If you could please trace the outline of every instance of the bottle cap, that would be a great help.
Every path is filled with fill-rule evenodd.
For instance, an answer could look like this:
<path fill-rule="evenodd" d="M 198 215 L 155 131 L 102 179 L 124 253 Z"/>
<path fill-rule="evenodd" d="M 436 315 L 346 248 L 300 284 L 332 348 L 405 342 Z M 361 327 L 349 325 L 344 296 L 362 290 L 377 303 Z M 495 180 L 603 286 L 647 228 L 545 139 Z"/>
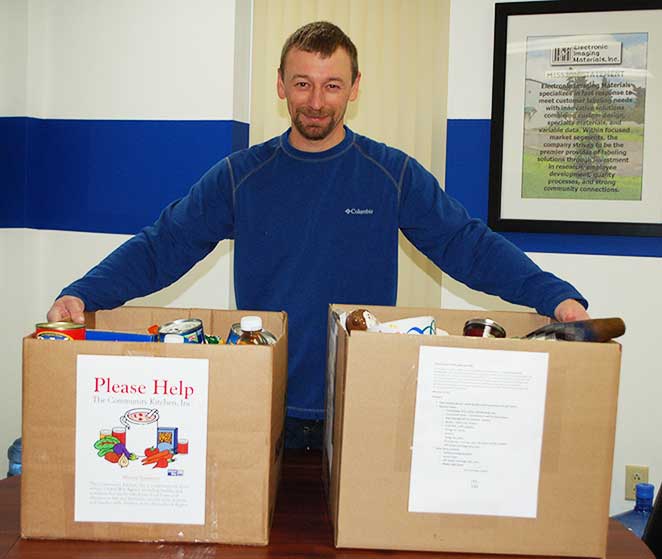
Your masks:
<path fill-rule="evenodd" d="M 261 317 L 257 316 L 245 316 L 241 318 L 240 325 L 241 330 L 246 331 L 258 331 L 262 329 L 262 322 Z"/>
<path fill-rule="evenodd" d="M 652 500 L 654 493 L 654 485 L 649 483 L 637 483 L 636 486 L 636 498 L 641 499 L 648 499 Z"/>

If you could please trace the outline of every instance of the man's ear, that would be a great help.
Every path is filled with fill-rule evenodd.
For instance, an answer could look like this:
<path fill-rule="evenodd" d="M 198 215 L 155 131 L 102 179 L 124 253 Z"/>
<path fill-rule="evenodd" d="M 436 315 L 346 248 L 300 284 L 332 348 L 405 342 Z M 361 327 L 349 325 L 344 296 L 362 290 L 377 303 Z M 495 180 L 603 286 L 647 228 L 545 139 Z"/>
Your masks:
<path fill-rule="evenodd" d="M 359 90 L 359 85 L 361 77 L 361 73 L 359 71 L 355 80 L 351 87 L 350 95 L 349 100 L 351 101 L 355 101 L 358 96 Z"/>
<path fill-rule="evenodd" d="M 280 67 L 277 71 L 277 89 L 278 97 L 281 99 L 285 99 L 286 95 L 285 94 L 285 87 Z"/>

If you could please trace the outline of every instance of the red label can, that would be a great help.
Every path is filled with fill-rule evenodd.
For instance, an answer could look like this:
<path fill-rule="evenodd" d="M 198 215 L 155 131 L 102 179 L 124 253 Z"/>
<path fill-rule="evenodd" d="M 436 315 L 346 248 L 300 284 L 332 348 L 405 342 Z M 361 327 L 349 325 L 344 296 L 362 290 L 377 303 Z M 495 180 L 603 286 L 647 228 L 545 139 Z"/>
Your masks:
<path fill-rule="evenodd" d="M 36 324 L 35 336 L 37 339 L 60 340 L 84 340 L 86 337 L 86 332 L 85 325 L 77 323 L 61 321 L 61 322 L 40 323 Z"/>
<path fill-rule="evenodd" d="M 481 337 L 502 338 L 506 338 L 506 332 L 503 326 L 502 326 L 493 320 L 486 318 L 478 318 L 474 319 L 471 319 L 466 322 L 463 329 L 463 336 Z"/>

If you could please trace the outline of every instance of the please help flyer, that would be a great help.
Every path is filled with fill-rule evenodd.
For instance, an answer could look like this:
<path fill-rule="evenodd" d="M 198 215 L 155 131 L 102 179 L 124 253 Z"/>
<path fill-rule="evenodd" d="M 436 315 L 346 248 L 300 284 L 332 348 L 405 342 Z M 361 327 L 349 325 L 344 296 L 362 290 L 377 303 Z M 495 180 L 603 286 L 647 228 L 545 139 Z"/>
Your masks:
<path fill-rule="evenodd" d="M 78 355 L 77 363 L 75 482 L 75 506 L 74 521 L 79 522 L 124 522 L 169 523 L 203 525 L 205 521 L 207 420 L 209 363 L 207 359 L 173 358 L 134 356 Z"/>

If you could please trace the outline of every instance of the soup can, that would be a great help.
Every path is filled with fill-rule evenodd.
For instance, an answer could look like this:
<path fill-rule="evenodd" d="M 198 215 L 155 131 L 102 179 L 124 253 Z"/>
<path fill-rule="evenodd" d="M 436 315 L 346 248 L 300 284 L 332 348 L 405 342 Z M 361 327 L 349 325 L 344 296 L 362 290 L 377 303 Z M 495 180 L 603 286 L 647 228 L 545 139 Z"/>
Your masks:
<path fill-rule="evenodd" d="M 36 323 L 35 337 L 38 339 L 57 340 L 84 340 L 86 337 L 86 329 L 84 324 L 64 321 Z"/>
<path fill-rule="evenodd" d="M 160 342 L 164 342 L 167 336 L 179 336 L 183 339 L 183 343 L 205 343 L 205 339 L 202 321 L 194 318 L 188 319 L 179 319 L 165 324 L 160 327 L 158 331 L 158 337 Z"/>
<path fill-rule="evenodd" d="M 464 326 L 463 331 L 464 336 L 481 337 L 506 338 L 506 331 L 503 326 L 502 326 L 495 321 L 488 318 L 475 318 L 467 321 Z"/>

